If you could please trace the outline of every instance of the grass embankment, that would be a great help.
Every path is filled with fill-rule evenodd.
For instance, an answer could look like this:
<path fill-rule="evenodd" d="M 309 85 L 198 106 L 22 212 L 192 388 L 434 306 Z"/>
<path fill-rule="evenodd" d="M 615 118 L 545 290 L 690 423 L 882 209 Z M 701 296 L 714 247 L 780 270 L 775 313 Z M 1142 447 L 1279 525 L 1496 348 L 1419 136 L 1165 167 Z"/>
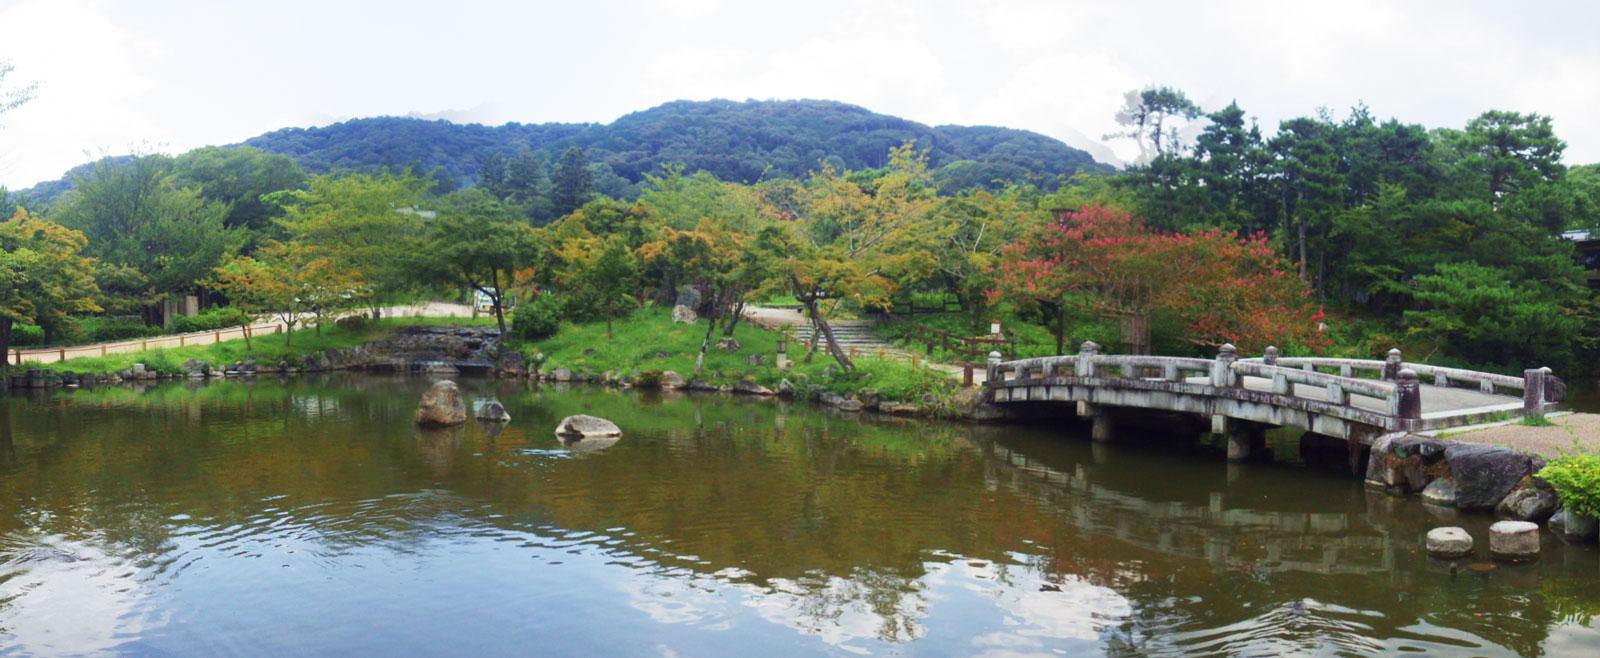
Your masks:
<path fill-rule="evenodd" d="M 897 360 L 880 360 L 874 355 L 863 354 L 856 360 L 857 374 L 844 374 L 829 355 L 819 352 L 810 364 L 804 364 L 803 346 L 797 341 L 789 341 L 791 368 L 781 369 L 775 366 L 776 344 L 783 334 L 747 323 L 739 323 L 734 336 L 742 348 L 736 352 L 724 352 L 714 346 L 723 329 L 717 328 L 700 377 L 713 385 L 730 384 L 745 378 L 772 389 L 785 377 L 795 385 L 797 397 L 813 398 L 825 392 L 847 395 L 869 390 L 877 391 L 884 401 L 920 402 L 924 395 L 935 395 L 937 409 L 953 395 L 955 384 L 945 373 Z M 706 329 L 704 321 L 691 325 L 672 323 L 669 309 L 650 307 L 614 322 L 614 337 L 607 338 L 605 323 L 563 325 L 557 336 L 519 346 L 526 355 L 541 354 L 547 359 L 541 368 L 547 372 L 563 367 L 577 371 L 586 367 L 593 371 L 673 371 L 693 379 L 694 364 Z M 748 365 L 744 360 L 755 353 L 764 356 L 762 365 Z"/>
<path fill-rule="evenodd" d="M 284 334 L 257 334 L 248 347 L 243 339 L 226 340 L 218 343 L 107 354 L 106 356 L 79 357 L 48 364 L 27 363 L 0 368 L 0 373 L 6 376 L 32 368 L 49 368 L 57 372 L 70 371 L 80 373 L 110 373 L 140 363 L 145 364 L 146 369 L 160 373 L 178 374 L 186 361 L 194 359 L 221 366 L 253 356 L 263 365 L 285 360 L 297 366 L 303 356 L 324 350 L 355 346 L 386 336 L 401 326 L 422 325 L 493 325 L 493 318 L 387 318 L 371 323 L 356 331 L 331 325 L 323 327 L 319 336 L 314 328 L 295 329 L 286 346 Z"/>

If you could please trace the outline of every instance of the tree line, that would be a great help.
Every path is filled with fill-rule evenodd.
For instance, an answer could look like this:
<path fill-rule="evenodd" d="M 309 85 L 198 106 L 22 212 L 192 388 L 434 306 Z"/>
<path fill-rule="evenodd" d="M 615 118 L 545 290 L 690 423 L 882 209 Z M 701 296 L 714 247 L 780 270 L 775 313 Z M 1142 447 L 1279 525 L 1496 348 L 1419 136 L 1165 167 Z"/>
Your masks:
<path fill-rule="evenodd" d="M 804 176 L 741 182 L 671 164 L 645 174 L 626 196 L 605 193 L 582 149 L 570 148 L 548 166 L 532 153 L 484 155 L 475 185 L 460 189 L 419 168 L 309 175 L 288 158 L 249 147 L 208 147 L 173 157 L 154 153 L 100 161 L 80 171 L 70 192 L 46 205 L 0 192 L 0 244 L 11 283 L 0 303 L 0 346 L 9 345 L 13 326 L 33 326 L 61 341 L 86 314 L 134 315 L 156 325 L 161 300 L 196 292 L 250 315 L 321 324 L 342 314 L 424 294 L 473 290 L 489 298 L 502 332 L 531 339 L 550 334 L 563 321 L 613 321 L 651 302 L 671 303 L 684 285 L 699 288 L 709 317 L 704 342 L 734 330 L 744 304 L 792 299 L 826 337 L 837 314 L 884 308 L 911 295 L 939 295 L 961 306 L 951 323 L 976 336 L 996 317 L 1048 333 L 1039 350 L 1070 351 L 1070 340 L 1093 338 L 1123 351 L 1206 352 L 1221 344 L 1362 356 L 1393 347 L 1482 364 L 1569 365 L 1600 345 L 1589 320 L 1599 311 L 1563 231 L 1595 224 L 1600 179 L 1594 166 L 1566 168 L 1547 116 L 1488 111 L 1459 130 L 1376 120 L 1360 105 L 1340 120 L 1327 112 L 1283 122 L 1269 138 L 1234 104 L 1206 114 L 1174 89 L 1133 91 L 1119 117 L 1147 156 L 1123 172 L 1066 176 L 1051 190 L 1018 181 L 949 189 L 931 167 L 928 147 L 912 140 L 887 149 L 880 166 L 849 170 L 822 159 Z M 847 371 L 852 360 L 829 341 L 818 344 Z"/>

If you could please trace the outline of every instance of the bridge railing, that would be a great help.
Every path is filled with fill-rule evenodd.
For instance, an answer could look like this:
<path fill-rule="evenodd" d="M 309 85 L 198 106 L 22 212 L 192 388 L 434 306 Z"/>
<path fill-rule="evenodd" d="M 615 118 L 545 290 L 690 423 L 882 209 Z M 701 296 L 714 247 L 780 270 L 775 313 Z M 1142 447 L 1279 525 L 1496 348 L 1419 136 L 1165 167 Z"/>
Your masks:
<path fill-rule="evenodd" d="M 1342 377 L 1354 377 L 1366 375 L 1393 381 L 1400 370 L 1408 368 L 1416 372 L 1420 379 L 1430 380 L 1434 386 L 1447 387 L 1477 388 L 1481 393 L 1521 395 L 1527 389 L 1527 378 L 1419 363 L 1404 362 L 1398 349 L 1391 349 L 1386 360 L 1379 360 L 1309 357 L 1277 357 L 1275 348 L 1269 347 L 1265 356 L 1240 360 L 1304 369 L 1308 371 L 1337 370 Z"/>
<path fill-rule="evenodd" d="M 1245 389 L 1244 376 L 1269 380 L 1271 393 L 1339 407 L 1378 407 L 1368 412 L 1388 417 L 1384 424 L 1395 430 L 1412 430 L 1422 427 L 1421 378 L 1431 378 L 1436 386 L 1468 386 L 1490 394 L 1521 393 L 1524 416 L 1542 416 L 1552 403 L 1560 401 L 1562 385 L 1546 368 L 1525 370 L 1523 378 L 1438 366 L 1404 363 L 1398 350 L 1391 350 L 1386 361 L 1324 358 L 1279 358 L 1276 348 L 1268 347 L 1263 358 L 1240 359 L 1232 345 L 1222 346 L 1216 359 L 1126 355 L 1100 355 L 1094 342 L 1085 342 L 1077 355 L 1036 358 L 1005 362 L 994 352 L 988 364 L 988 386 L 996 388 L 1049 384 L 1054 378 L 1095 379 L 1122 379 L 1208 385 L 1217 389 Z M 1377 404 L 1352 405 L 1351 396 L 1373 399 Z M 1463 418 L 1482 409 L 1465 409 Z M 1306 396 L 1308 388 L 1319 393 Z M 1337 375 L 1320 369 L 1337 370 Z"/>

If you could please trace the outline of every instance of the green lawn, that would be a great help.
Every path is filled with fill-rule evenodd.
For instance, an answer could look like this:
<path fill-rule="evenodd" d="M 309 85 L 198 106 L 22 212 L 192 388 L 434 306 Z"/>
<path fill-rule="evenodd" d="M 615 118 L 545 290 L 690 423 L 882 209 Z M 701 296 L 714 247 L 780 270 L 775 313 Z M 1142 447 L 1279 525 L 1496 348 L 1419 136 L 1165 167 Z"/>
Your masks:
<path fill-rule="evenodd" d="M 915 401 L 930 393 L 944 399 L 952 392 L 953 381 L 941 372 L 895 360 L 878 360 L 875 356 L 863 355 L 856 362 L 861 377 L 845 376 L 826 353 L 818 353 L 811 364 L 803 364 L 803 346 L 791 341 L 789 358 L 797 363 L 786 371 L 773 366 L 780 333 L 742 322 L 734 334 L 742 348 L 733 354 L 715 349 L 715 341 L 723 332 L 719 326 L 708 349 L 701 378 L 716 386 L 747 378 L 770 388 L 786 377 L 797 384 L 810 382 L 798 392 L 803 397 L 813 397 L 823 392 L 846 394 L 868 389 L 877 390 L 887 399 Z M 526 355 L 541 354 L 547 359 L 542 368 L 546 372 L 563 367 L 577 371 L 585 366 L 598 373 L 608 370 L 675 371 L 690 379 L 706 327 L 704 321 L 691 325 L 672 323 L 669 309 L 650 307 L 614 323 L 614 338 L 607 338 L 605 323 L 565 324 L 556 336 L 519 347 Z M 762 353 L 764 364 L 759 366 L 744 363 L 745 357 Z"/>

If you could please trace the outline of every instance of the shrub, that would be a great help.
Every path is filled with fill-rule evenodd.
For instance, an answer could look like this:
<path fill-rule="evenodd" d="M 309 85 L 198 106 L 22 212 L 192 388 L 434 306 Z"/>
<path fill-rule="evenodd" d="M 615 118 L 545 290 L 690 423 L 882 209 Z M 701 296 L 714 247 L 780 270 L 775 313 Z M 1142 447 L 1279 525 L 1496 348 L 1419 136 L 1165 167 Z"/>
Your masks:
<path fill-rule="evenodd" d="M 564 305 L 561 299 L 552 294 L 537 294 L 533 299 L 521 304 L 514 312 L 510 329 L 513 338 L 524 341 L 540 340 L 554 335 L 558 332 L 564 311 Z"/>
<path fill-rule="evenodd" d="M 44 343 L 44 332 L 40 326 L 28 324 L 14 324 L 12 328 L 10 345 L 14 347 L 36 346 Z"/>
<path fill-rule="evenodd" d="M 244 314 L 236 308 L 229 306 L 213 306 L 194 316 L 181 316 L 173 319 L 169 328 L 174 333 L 185 333 L 201 331 L 211 331 L 238 326 L 246 322 Z"/>
<path fill-rule="evenodd" d="M 340 329 L 352 332 L 359 332 L 364 330 L 371 324 L 371 320 L 367 315 L 358 313 L 338 318 L 334 323 Z"/>
<path fill-rule="evenodd" d="M 1559 458 L 1546 465 L 1537 475 L 1551 484 L 1567 510 L 1574 513 L 1600 517 L 1600 454 L 1578 454 Z"/>
<path fill-rule="evenodd" d="M 147 326 L 143 321 L 135 317 L 86 317 L 77 319 L 77 323 L 82 339 L 87 342 L 111 342 L 158 335 L 162 332 L 159 328 Z"/>
<path fill-rule="evenodd" d="M 664 372 L 660 370 L 641 370 L 638 375 L 635 381 L 635 385 L 641 388 L 653 388 L 659 386 Z"/>

